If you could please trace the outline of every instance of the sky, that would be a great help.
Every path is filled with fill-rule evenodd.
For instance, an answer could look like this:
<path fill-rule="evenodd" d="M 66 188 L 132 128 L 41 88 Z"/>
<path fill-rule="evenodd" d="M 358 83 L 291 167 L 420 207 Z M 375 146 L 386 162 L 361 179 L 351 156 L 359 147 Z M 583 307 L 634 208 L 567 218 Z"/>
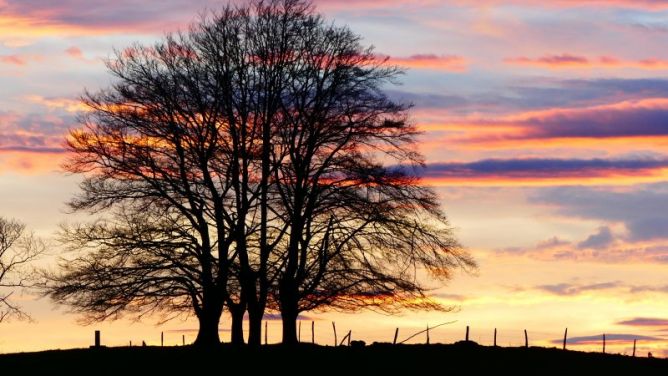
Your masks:
<path fill-rule="evenodd" d="M 608 334 L 607 351 L 629 354 L 636 337 L 640 354 L 668 355 L 668 47 L 668 0 L 428 0 L 406 1 L 372 0 L 318 0 L 318 10 L 339 25 L 348 25 L 379 53 L 407 69 L 400 85 L 385 89 L 395 99 L 413 103 L 412 120 L 424 132 L 417 145 L 428 161 L 424 181 L 436 190 L 459 239 L 481 265 L 475 274 L 459 273 L 445 286 L 430 281 L 435 298 L 454 309 L 450 312 L 407 312 L 393 317 L 374 313 L 306 313 L 303 320 L 315 320 L 317 341 L 326 345 L 332 341 L 331 321 L 336 321 L 340 333 L 352 330 L 353 340 L 390 341 L 399 326 L 401 339 L 429 326 L 453 322 L 431 331 L 431 342 L 451 342 L 462 339 L 467 325 L 471 326 L 471 339 L 489 345 L 496 327 L 499 345 L 522 345 L 526 328 L 531 345 L 559 346 L 568 326 L 569 348 L 600 351 L 602 333 Z M 60 223 L 73 220 L 63 204 L 77 192 L 78 177 L 60 172 L 66 130 L 77 127 L 78 99 L 85 89 L 96 90 L 112 83 L 102 61 L 133 42 L 150 44 L 168 32 L 185 28 L 205 9 L 216 9 L 227 2 L 211 0 L 59 0 L 0 0 L 0 215 L 21 220 L 33 231 L 50 242 Z M 102 343 L 112 346 L 139 343 L 157 344 L 163 331 L 168 345 L 194 340 L 196 321 L 182 318 L 162 325 L 151 319 L 139 322 L 120 321 L 83 326 L 68 310 L 27 292 L 18 297 L 34 321 L 0 323 L 0 353 L 55 348 L 86 347 L 92 343 L 94 329 L 102 329 Z M 280 340 L 280 321 L 268 315 L 270 342 Z M 228 340 L 227 320 L 223 320 L 221 336 Z M 304 326 L 303 338 L 310 338 L 310 322 Z M 59 253 L 51 241 L 51 256 Z"/>

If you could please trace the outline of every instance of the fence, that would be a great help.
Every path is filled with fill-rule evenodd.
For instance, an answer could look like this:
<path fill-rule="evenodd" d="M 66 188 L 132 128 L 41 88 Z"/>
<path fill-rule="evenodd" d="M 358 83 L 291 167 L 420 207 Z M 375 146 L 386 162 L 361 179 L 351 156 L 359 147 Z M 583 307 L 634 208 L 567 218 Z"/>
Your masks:
<path fill-rule="evenodd" d="M 575 337 L 569 337 L 568 327 L 564 329 L 562 338 L 558 340 L 555 332 L 533 331 L 526 329 L 519 333 L 515 330 L 504 332 L 497 329 L 481 331 L 472 334 L 471 327 L 467 325 L 464 330 L 450 326 L 457 321 L 450 321 L 431 326 L 427 325 L 421 330 L 395 328 L 392 333 L 388 333 L 386 340 L 381 339 L 376 342 L 387 342 L 397 345 L 422 343 L 426 344 L 439 343 L 474 342 L 482 345 L 516 347 L 529 347 L 534 345 L 546 347 L 560 347 L 564 350 L 585 348 L 590 351 L 610 352 L 610 344 L 614 348 L 613 352 L 634 356 L 654 348 L 650 347 L 639 348 L 637 338 L 622 338 L 618 335 L 608 336 L 604 333 L 599 335 Z M 311 320 L 309 333 L 302 333 L 302 320 L 298 321 L 298 341 L 331 346 L 351 345 L 353 341 L 353 331 L 349 329 L 340 332 L 345 335 L 339 340 L 336 323 L 331 321 L 331 331 L 316 326 L 316 320 Z M 269 321 L 264 322 L 264 345 L 278 343 L 277 339 L 270 343 L 270 333 Z M 169 337 L 169 344 L 185 346 L 188 342 L 185 334 L 180 334 L 179 342 Z M 100 331 L 95 330 L 95 347 L 101 347 Z M 165 346 L 165 332 L 160 332 L 160 346 Z M 146 342 L 142 339 L 141 343 L 145 346 Z M 131 339 L 128 344 L 132 346 Z M 537 340 L 531 337 L 536 336 Z M 303 336 L 306 340 L 302 341 Z"/>

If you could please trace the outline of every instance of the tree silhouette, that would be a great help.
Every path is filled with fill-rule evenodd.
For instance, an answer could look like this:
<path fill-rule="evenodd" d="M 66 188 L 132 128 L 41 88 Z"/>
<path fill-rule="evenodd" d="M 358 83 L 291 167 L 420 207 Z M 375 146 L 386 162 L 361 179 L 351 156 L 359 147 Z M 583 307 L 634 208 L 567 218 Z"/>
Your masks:
<path fill-rule="evenodd" d="M 11 297 L 18 288 L 26 287 L 27 283 L 31 280 L 32 272 L 26 268 L 28 264 L 34 261 L 43 253 L 45 248 L 43 243 L 31 233 L 27 233 L 25 229 L 25 225 L 17 221 L 0 217 L 0 322 L 10 318 L 25 319 L 30 319 L 29 315 L 22 310 L 21 307 L 12 302 Z"/>
<path fill-rule="evenodd" d="M 50 274 L 46 294 L 94 320 L 114 319 L 129 312 L 137 317 L 160 312 L 166 320 L 177 314 L 195 314 L 200 324 L 196 345 L 218 344 L 218 325 L 224 306 L 232 313 L 232 342 L 243 343 L 242 320 L 246 311 L 249 318 L 249 344 L 260 345 L 262 316 L 267 308 L 282 312 L 284 343 L 296 342 L 295 321 L 300 311 L 332 307 L 341 309 L 414 307 L 437 308 L 416 276 L 422 269 L 443 278 L 455 267 L 474 267 L 474 263 L 458 245 L 432 191 L 422 186 L 413 171 L 422 164 L 422 157 L 414 151 L 417 130 L 407 119 L 407 106 L 392 101 L 382 92 L 402 71 L 379 59 L 349 28 L 330 25 L 304 0 L 259 0 L 245 6 L 231 6 L 206 15 L 186 32 L 168 36 L 153 46 L 137 45 L 119 52 L 107 65 L 116 82 L 109 88 L 83 96 L 89 110 L 82 117 L 83 128 L 71 132 L 68 143 L 72 156 L 64 169 L 84 175 L 80 193 L 69 203 L 70 208 L 99 216 L 96 222 L 65 227 L 61 238 L 74 254 L 63 261 L 59 272 Z"/>
<path fill-rule="evenodd" d="M 63 239 L 70 246 L 84 252 L 77 260 L 64 260 L 61 272 L 50 275 L 51 282 L 46 291 L 55 301 L 71 304 L 75 310 L 94 313 L 91 318 L 115 318 L 124 312 L 142 313 L 143 308 L 191 307 L 200 324 L 196 344 L 207 346 L 219 343 L 218 327 L 225 300 L 233 253 L 230 248 L 233 241 L 231 227 L 225 219 L 234 215 L 225 204 L 230 187 L 230 171 L 227 161 L 220 156 L 226 133 L 218 129 L 227 121 L 220 109 L 217 86 L 211 85 L 204 67 L 208 62 L 193 57 L 189 35 L 171 36 L 151 47 L 138 45 L 119 52 L 107 65 L 116 80 L 110 88 L 84 95 L 83 102 L 90 109 L 82 118 L 83 128 L 71 132 L 68 143 L 72 156 L 65 166 L 66 171 L 84 174 L 81 191 L 69 204 L 72 210 L 99 214 L 99 221 L 63 233 Z M 85 253 L 94 246 L 98 246 L 91 255 Z M 117 287 L 112 280 L 126 281 Z"/>
<path fill-rule="evenodd" d="M 457 267 L 472 268 L 475 264 L 454 238 L 434 192 L 421 184 L 414 171 L 422 165 L 422 157 L 415 150 L 416 129 L 407 119 L 407 106 L 392 101 L 381 90 L 396 79 L 402 71 L 377 58 L 372 49 L 362 46 L 360 37 L 347 28 L 329 25 L 319 16 L 310 14 L 292 48 L 291 64 L 285 78 L 289 83 L 281 99 L 280 123 L 275 134 L 274 184 L 280 203 L 273 208 L 288 226 L 288 236 L 280 251 L 274 252 L 272 264 L 277 266 L 276 284 L 273 289 L 276 307 L 283 316 L 283 343 L 296 343 L 296 317 L 300 311 L 325 308 L 354 309 L 371 306 L 382 309 L 402 307 L 439 308 L 425 296 L 426 289 L 416 277 L 415 270 L 431 271 L 434 277 L 447 277 L 451 269 Z"/>

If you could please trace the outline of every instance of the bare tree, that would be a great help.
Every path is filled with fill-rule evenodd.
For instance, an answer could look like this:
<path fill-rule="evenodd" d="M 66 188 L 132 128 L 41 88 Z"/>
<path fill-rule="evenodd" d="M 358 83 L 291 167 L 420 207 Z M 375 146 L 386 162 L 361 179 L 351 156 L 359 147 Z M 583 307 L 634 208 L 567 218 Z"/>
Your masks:
<path fill-rule="evenodd" d="M 232 231 L 223 218 L 233 215 L 223 206 L 230 189 L 230 169 L 221 154 L 225 135 L 226 119 L 219 109 L 219 97 L 203 66 L 208 63 L 198 58 L 187 35 L 170 36 L 150 47 L 138 45 L 119 52 L 107 65 L 116 80 L 111 88 L 88 94 L 82 99 L 89 109 L 82 119 L 83 128 L 71 132 L 68 143 L 72 156 L 64 168 L 70 172 L 84 174 L 81 191 L 69 204 L 71 209 L 99 215 L 102 224 L 95 223 L 64 233 L 64 240 L 81 250 L 90 251 L 92 246 L 98 246 L 91 255 L 64 261 L 62 271 L 53 275 L 46 292 L 58 302 L 71 304 L 81 311 L 89 311 L 98 319 L 114 318 L 124 311 L 138 313 L 138 309 L 164 308 L 159 305 L 169 299 L 169 307 L 182 309 L 188 305 L 201 324 L 195 344 L 207 346 L 219 344 L 218 326 L 225 299 L 232 255 Z M 126 284 L 118 286 L 107 280 L 116 278 Z"/>
<path fill-rule="evenodd" d="M 35 260 L 43 253 L 45 248 L 43 243 L 32 234 L 26 232 L 25 225 L 17 221 L 0 217 L 0 322 L 10 318 L 25 319 L 30 319 L 29 315 L 22 310 L 20 306 L 13 302 L 11 298 L 17 289 L 26 287 L 32 276 L 32 271 L 28 269 L 28 265 Z"/>
<path fill-rule="evenodd" d="M 284 84 L 281 61 L 288 58 L 289 38 L 273 45 L 271 37 L 293 35 L 296 25 L 292 20 L 308 8 L 300 1 L 284 1 L 257 2 L 245 7 L 226 6 L 222 11 L 205 16 L 186 33 L 168 37 L 151 47 L 137 46 L 118 52 L 108 66 L 116 82 L 111 88 L 86 95 L 83 102 L 91 109 L 82 120 L 85 128 L 71 132 L 69 145 L 74 155 L 64 169 L 85 175 L 80 195 L 70 202 L 71 209 L 102 215 L 113 220 L 112 226 L 94 224 L 64 233 L 64 240 L 80 250 L 95 251 L 74 260 L 64 260 L 61 275 L 54 275 L 47 293 L 57 301 L 73 305 L 77 311 L 93 313 L 91 318 L 102 319 L 113 318 L 124 312 L 146 313 L 165 299 L 179 295 L 181 309 L 188 301 L 201 323 L 197 343 L 209 344 L 218 342 L 217 326 L 224 304 L 232 314 L 232 337 L 235 344 L 243 341 L 242 322 L 245 311 L 249 311 L 250 327 L 249 342 L 258 346 L 268 287 L 265 277 L 270 250 L 285 232 L 286 225 L 269 219 L 269 179 L 272 172 L 268 151 L 281 92 L 278 84 Z M 173 279 L 201 288 L 200 297 L 182 295 L 184 286 L 163 296 L 146 296 L 141 278 L 126 280 L 133 287 L 120 290 L 98 279 L 96 267 L 104 266 L 107 274 L 127 278 L 129 258 L 121 256 L 124 248 L 152 259 L 156 256 L 151 242 L 121 236 L 135 230 L 122 225 L 123 215 L 140 216 L 148 208 L 159 209 L 157 224 L 179 225 L 179 247 L 164 247 L 191 254 L 184 263 L 198 272 L 183 276 L 177 263 L 171 271 L 162 270 L 157 262 L 154 272 L 169 273 L 169 278 L 159 280 L 173 287 Z M 265 19 L 279 8 L 291 15 L 280 23 Z M 92 278 L 89 287 L 78 284 L 85 274 Z M 148 232 L 161 239 L 158 228 L 149 226 Z M 101 303 L 101 296 L 118 304 L 110 306 Z M 116 258 L 124 264 L 99 263 Z M 113 234 L 122 244 L 107 242 Z M 174 227 L 165 227 L 164 232 L 173 233 Z M 193 243 L 184 248 L 183 240 Z"/>
<path fill-rule="evenodd" d="M 472 268 L 476 265 L 454 238 L 434 192 L 422 185 L 414 170 L 422 165 L 422 156 L 415 151 L 416 128 L 407 120 L 408 106 L 393 102 L 382 92 L 385 86 L 394 82 L 401 70 L 377 59 L 372 49 L 362 46 L 360 37 L 345 27 L 331 26 L 316 14 L 309 14 L 297 39 L 292 43 L 293 57 L 285 78 L 289 82 L 281 99 L 280 123 L 275 134 L 275 144 L 280 150 L 275 155 L 274 189 L 280 204 L 275 206 L 276 215 L 289 225 L 288 236 L 281 249 L 273 253 L 276 277 L 273 291 L 276 306 L 283 316 L 283 343 L 296 343 L 295 319 L 300 311 L 325 308 L 356 309 L 362 307 L 389 309 L 399 307 L 440 308 L 425 295 L 427 290 L 415 275 L 418 270 L 430 271 L 433 276 L 447 278 L 453 268 Z"/>
<path fill-rule="evenodd" d="M 219 342 L 218 324 L 225 305 L 232 315 L 232 337 L 234 343 L 243 343 L 242 322 L 245 311 L 249 314 L 249 344 L 260 345 L 261 321 L 266 308 L 282 311 L 285 343 L 295 342 L 294 322 L 300 311 L 330 307 L 348 309 L 373 306 L 388 310 L 399 306 L 435 308 L 415 274 L 422 269 L 446 277 L 452 268 L 475 266 L 453 237 L 434 193 L 423 186 L 409 169 L 422 164 L 421 156 L 414 151 L 416 130 L 407 120 L 408 106 L 391 102 L 382 90 L 402 72 L 382 61 L 347 28 L 330 25 L 304 0 L 256 0 L 249 5 L 231 6 L 204 16 L 186 32 L 170 36 L 150 47 L 138 45 L 119 52 L 107 65 L 116 81 L 110 88 L 85 95 L 84 102 L 90 109 L 82 119 L 83 129 L 72 131 L 68 143 L 73 156 L 64 169 L 85 175 L 80 194 L 69 203 L 71 209 L 101 216 L 97 222 L 66 228 L 62 237 L 76 255 L 63 261 L 61 271 L 51 275 L 46 294 L 97 321 L 131 313 L 138 318 L 151 313 L 196 315 L 201 326 L 195 343 L 208 346 Z"/>

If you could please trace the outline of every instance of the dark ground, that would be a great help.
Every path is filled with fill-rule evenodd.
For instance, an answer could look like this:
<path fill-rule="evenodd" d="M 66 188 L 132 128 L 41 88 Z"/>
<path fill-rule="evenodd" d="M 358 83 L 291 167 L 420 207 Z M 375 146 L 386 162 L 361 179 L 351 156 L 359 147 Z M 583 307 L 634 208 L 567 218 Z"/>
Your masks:
<path fill-rule="evenodd" d="M 189 347 L 131 347 L 64 350 L 0 355 L 0 374 L 9 375 L 42 373 L 56 375 L 189 375 L 193 374 L 244 375 L 270 374 L 275 375 L 327 375 L 331 374 L 352 375 L 446 375 L 474 373 L 525 375 L 558 374 L 570 375 L 591 374 L 664 375 L 668 373 L 668 359 L 633 358 L 628 356 L 578 352 L 544 348 L 501 348 L 467 345 L 388 345 L 383 344 L 357 348 L 341 347 L 337 348 L 305 345 L 294 348 L 271 346 L 255 350 L 224 347 L 217 351 L 206 352 Z"/>

